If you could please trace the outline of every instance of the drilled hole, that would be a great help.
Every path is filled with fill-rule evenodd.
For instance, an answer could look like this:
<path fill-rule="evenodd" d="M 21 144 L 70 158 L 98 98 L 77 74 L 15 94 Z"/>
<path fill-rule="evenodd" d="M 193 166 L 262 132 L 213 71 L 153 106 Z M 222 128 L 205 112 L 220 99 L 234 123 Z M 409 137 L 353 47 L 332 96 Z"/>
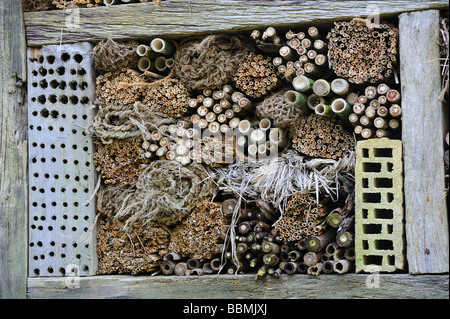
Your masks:
<path fill-rule="evenodd" d="M 86 82 L 81 82 L 79 86 L 81 90 L 85 90 L 88 86 L 88 83 Z"/>
<path fill-rule="evenodd" d="M 42 64 L 44 61 L 44 57 L 41 55 L 40 57 L 39 55 L 38 62 Z"/>
<path fill-rule="evenodd" d="M 56 95 L 52 94 L 50 95 L 49 95 L 48 99 L 51 103 L 55 103 L 57 102 L 57 98 Z"/>
<path fill-rule="evenodd" d="M 52 110 L 50 113 L 50 115 L 51 117 L 56 119 L 59 115 L 59 112 L 56 110 Z"/>
<path fill-rule="evenodd" d="M 42 76 L 46 76 L 47 74 L 47 70 L 45 68 L 41 66 L 39 69 L 39 74 Z"/>
<path fill-rule="evenodd" d="M 64 95 L 60 96 L 60 101 L 61 103 L 66 104 L 68 103 L 68 97 Z"/>
<path fill-rule="evenodd" d="M 54 80 L 50 81 L 50 86 L 54 89 L 55 89 L 59 86 L 59 82 L 57 80 Z"/>
<path fill-rule="evenodd" d="M 51 55 L 50 55 L 46 57 L 46 59 L 49 64 L 53 64 L 55 60 L 55 56 Z"/>
<path fill-rule="evenodd" d="M 85 97 L 82 97 L 80 101 L 81 103 L 81 104 L 85 105 L 89 103 L 90 99 L 88 97 L 84 96 Z"/>
<path fill-rule="evenodd" d="M 38 75 L 38 71 L 34 70 L 33 69 L 32 74 L 33 76 L 37 76 Z"/>
<path fill-rule="evenodd" d="M 40 87 L 44 89 L 46 89 L 48 86 L 48 82 L 44 79 L 45 80 L 41 80 L 39 84 Z"/>
<path fill-rule="evenodd" d="M 65 62 L 66 62 L 70 59 L 70 55 L 67 53 L 63 53 L 61 56 L 62 61 Z"/>
<path fill-rule="evenodd" d="M 41 104 L 45 104 L 46 103 L 46 99 L 45 95 L 40 95 L 38 98 L 38 102 Z"/>
<path fill-rule="evenodd" d="M 77 82 L 75 81 L 71 81 L 70 83 L 69 81 L 69 86 L 72 90 L 76 90 L 77 88 Z"/>
<path fill-rule="evenodd" d="M 75 105 L 76 104 L 78 103 L 78 97 L 76 96 L 71 96 L 70 98 L 70 102 Z"/>
<path fill-rule="evenodd" d="M 32 85 L 33 87 L 37 87 L 38 85 L 38 83 L 37 82 L 33 82 Z"/>
<path fill-rule="evenodd" d="M 83 59 L 82 55 L 78 54 L 76 54 L 74 55 L 74 59 L 77 63 L 81 63 L 83 60 Z"/>
<path fill-rule="evenodd" d="M 65 74 L 65 68 L 62 66 L 61 66 L 57 68 L 56 71 L 60 76 Z"/>
<path fill-rule="evenodd" d="M 41 110 L 40 115 L 45 118 L 47 118 L 49 115 L 49 111 L 45 108 Z"/>
<path fill-rule="evenodd" d="M 82 76 L 86 74 L 86 70 L 84 68 L 80 68 L 82 69 L 79 69 L 77 73 L 78 73 L 79 76 Z"/>
<path fill-rule="evenodd" d="M 71 69 L 70 72 L 71 75 L 76 75 L 77 71 L 75 69 Z"/>

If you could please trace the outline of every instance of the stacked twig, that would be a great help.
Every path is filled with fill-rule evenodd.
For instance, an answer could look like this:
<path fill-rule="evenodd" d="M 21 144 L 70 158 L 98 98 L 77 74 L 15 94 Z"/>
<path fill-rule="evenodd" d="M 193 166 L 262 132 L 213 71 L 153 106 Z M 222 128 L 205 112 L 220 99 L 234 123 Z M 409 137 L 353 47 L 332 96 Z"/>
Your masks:
<path fill-rule="evenodd" d="M 350 83 L 360 84 L 369 82 L 372 83 L 378 83 L 382 81 L 387 81 L 393 78 L 397 62 L 398 31 L 395 27 L 385 24 L 373 24 L 365 20 L 356 18 L 349 22 L 343 22 L 335 23 L 335 26 L 327 35 L 331 67 L 337 76 L 348 79 Z"/>
<path fill-rule="evenodd" d="M 321 74 L 323 77 L 329 71 L 327 59 L 327 44 L 321 37 L 319 31 L 315 26 L 311 26 L 305 32 L 301 31 L 296 33 L 292 31 L 288 31 L 284 37 L 280 36 L 273 27 L 269 27 L 262 33 L 255 29 L 251 35 L 260 49 L 271 52 L 277 50 L 278 56 L 273 59 L 273 63 L 276 68 L 279 76 L 291 82 L 295 76 L 306 75 L 314 78 Z"/>
<path fill-rule="evenodd" d="M 377 86 L 367 86 L 362 94 L 358 96 L 357 101 L 352 107 L 353 112 L 349 115 L 348 120 L 354 127 L 354 131 L 357 137 L 365 139 L 379 137 L 391 137 L 400 134 L 400 130 L 402 111 L 400 104 L 400 94 L 398 90 L 392 89 L 384 83 Z"/>

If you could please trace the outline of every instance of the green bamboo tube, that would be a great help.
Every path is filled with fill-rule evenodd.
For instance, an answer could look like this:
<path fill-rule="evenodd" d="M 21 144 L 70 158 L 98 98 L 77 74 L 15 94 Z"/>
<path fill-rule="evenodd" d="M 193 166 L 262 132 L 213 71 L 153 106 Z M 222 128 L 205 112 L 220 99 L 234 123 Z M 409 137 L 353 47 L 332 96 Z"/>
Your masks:
<path fill-rule="evenodd" d="M 138 61 L 138 69 L 142 72 L 149 71 L 154 72 L 156 69 L 154 61 L 153 61 L 146 57 L 141 57 Z"/>
<path fill-rule="evenodd" d="M 156 59 L 159 55 L 158 53 L 153 51 L 150 46 L 149 46 L 142 44 L 136 48 L 136 53 L 141 57 L 146 57 L 150 59 Z"/>
<path fill-rule="evenodd" d="M 291 104 L 296 105 L 303 108 L 307 107 L 307 97 L 303 94 L 299 92 L 292 90 L 290 90 L 285 93 L 285 100 L 286 102 Z"/>
<path fill-rule="evenodd" d="M 158 53 L 163 54 L 167 56 L 172 56 L 175 52 L 175 48 L 174 44 L 168 41 L 164 40 L 160 38 L 156 38 L 151 41 L 150 46 L 152 50 Z"/>
<path fill-rule="evenodd" d="M 321 103 L 315 107 L 315 113 L 318 115 L 329 117 L 333 117 L 334 115 L 334 113 L 330 105 L 325 104 Z"/>
<path fill-rule="evenodd" d="M 166 58 L 162 56 L 159 56 L 159 57 L 155 59 L 155 66 L 156 70 L 160 72 L 163 72 L 169 69 L 167 67 L 166 64 Z"/>
<path fill-rule="evenodd" d="M 342 119 L 346 121 L 348 121 L 348 116 L 352 113 L 352 109 L 345 99 L 341 98 L 337 98 L 339 99 L 334 100 L 331 106 L 333 112 Z"/>

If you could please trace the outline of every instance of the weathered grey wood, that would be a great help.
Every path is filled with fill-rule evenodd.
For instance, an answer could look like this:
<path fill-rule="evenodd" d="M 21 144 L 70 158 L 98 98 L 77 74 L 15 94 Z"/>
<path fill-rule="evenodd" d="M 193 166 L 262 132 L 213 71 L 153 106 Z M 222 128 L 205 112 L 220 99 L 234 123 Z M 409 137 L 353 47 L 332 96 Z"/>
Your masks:
<path fill-rule="evenodd" d="M 16 0 L 2 0 L 0 4 L 0 298 L 26 298 L 27 262 L 27 126 L 25 91 L 26 73 L 26 56 L 25 33 L 20 2 Z"/>
<path fill-rule="evenodd" d="M 218 298 L 235 299 L 241 298 L 254 299 L 316 298 L 321 299 L 364 298 L 374 299 L 379 298 L 390 298 L 443 299 L 448 298 L 448 276 L 440 275 L 428 275 L 416 276 L 405 274 L 384 274 L 364 275 L 347 274 L 343 275 L 320 275 L 316 277 L 307 275 L 285 275 L 278 278 L 266 278 L 262 280 L 254 280 L 254 275 L 207 275 L 198 277 L 158 276 L 154 277 L 146 276 L 141 277 L 125 276 L 98 276 L 74 280 L 70 278 L 32 278 L 28 280 L 29 298 L 98 298 L 102 299 L 111 298 L 135 298 L 156 299 L 160 298 L 177 299 L 214 299 Z M 66 283 L 69 279 L 69 287 L 77 287 L 68 289 Z"/>
<path fill-rule="evenodd" d="M 137 4 L 83 9 L 65 13 L 61 10 L 25 13 L 28 44 L 32 46 L 83 41 L 95 41 L 107 38 L 120 39 L 136 39 L 149 38 L 157 36 L 170 37 L 178 37 L 196 36 L 212 32 L 239 31 L 262 27 L 270 25 L 292 27 L 296 25 L 347 19 L 356 17 L 380 14 L 383 17 L 416 10 L 448 8 L 448 2 L 444 0 L 431 0 L 415 1 L 411 0 L 377 1 L 348 0 L 344 1 L 318 0 L 284 0 L 264 1 L 230 0 L 174 0 L 161 2 L 159 7 L 150 2 Z M 73 24 L 79 14 L 79 28 L 70 27 L 65 23 Z"/>
<path fill-rule="evenodd" d="M 404 185 L 407 250 L 407 257 L 410 273 L 414 274 L 435 273 L 449 272 L 449 243 L 447 210 L 444 195 L 445 184 L 443 154 L 443 138 L 445 134 L 443 130 L 444 113 L 442 103 L 438 102 L 441 79 L 440 75 L 439 46 L 439 11 L 431 10 L 421 12 L 405 13 L 400 15 L 399 20 L 400 46 L 400 67 L 402 99 L 402 138 L 404 146 Z"/>
<path fill-rule="evenodd" d="M 95 169 L 93 165 L 93 153 L 92 136 L 85 134 L 85 129 L 93 118 L 93 111 L 90 107 L 95 95 L 95 82 L 91 59 L 92 45 L 86 42 L 81 42 L 74 44 L 52 45 L 29 49 L 28 54 L 28 105 L 29 151 L 29 276 L 59 276 L 74 272 L 78 275 L 92 275 L 96 273 L 97 265 L 95 231 L 87 232 L 95 224 L 95 201 L 88 202 L 95 188 Z"/>

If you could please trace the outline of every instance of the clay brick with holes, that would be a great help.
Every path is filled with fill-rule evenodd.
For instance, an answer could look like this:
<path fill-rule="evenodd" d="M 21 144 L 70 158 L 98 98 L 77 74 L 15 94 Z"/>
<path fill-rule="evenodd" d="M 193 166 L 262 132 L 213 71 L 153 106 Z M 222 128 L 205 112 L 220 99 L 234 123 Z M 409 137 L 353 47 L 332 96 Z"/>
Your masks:
<path fill-rule="evenodd" d="M 77 276 L 95 275 L 97 267 L 95 231 L 93 237 L 90 228 L 94 225 L 95 215 L 95 204 L 89 201 L 95 187 L 95 170 L 93 166 L 93 147 L 91 138 L 84 130 L 92 118 L 92 111 L 88 105 L 95 95 L 95 85 L 91 68 L 91 57 L 92 45 L 87 42 L 67 45 L 53 45 L 28 49 L 28 114 L 29 136 L 29 176 L 30 186 L 29 199 L 30 203 L 29 220 L 29 276 L 63 276 L 75 268 Z"/>
<path fill-rule="evenodd" d="M 356 272 L 393 272 L 397 270 L 403 270 L 405 266 L 404 257 L 403 207 L 402 150 L 402 142 L 398 140 L 383 139 L 371 139 L 358 142 L 356 152 L 355 183 L 355 240 L 356 262 Z"/>

